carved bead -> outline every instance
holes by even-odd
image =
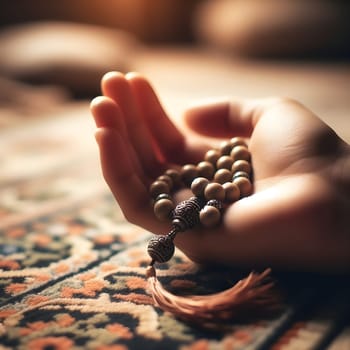
[[[169,260],[170,260],[174,253],[175,249],[173,241],[171,237],[169,236],[155,236],[149,241],[147,251],[152,260],[161,263],[165,262]]]
[[[184,231],[191,228],[195,227],[199,222],[199,212],[202,207],[204,203],[200,198],[196,197],[192,197],[189,199],[179,203],[176,207],[173,212],[173,218],[172,222],[173,226],[177,228],[180,231]]]

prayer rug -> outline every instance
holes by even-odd
[[[182,321],[154,306],[145,278],[145,268],[149,262],[146,250],[149,233],[126,222],[117,204],[106,187],[100,173],[95,146],[92,142],[92,128],[82,129],[86,123],[87,108],[79,113],[74,112],[74,118],[58,118],[6,132],[0,140],[0,156],[3,166],[0,182],[1,193],[0,206],[0,349],[71,350],[90,349],[98,350],[159,349],[201,350],[212,349],[348,349],[350,338],[350,285],[346,278],[275,272],[273,276],[284,297],[281,310],[273,315],[264,315],[248,320],[235,320],[215,330],[209,330]],[[199,266],[191,262],[181,252],[176,251],[175,257],[157,271],[164,287],[178,294],[185,293],[207,294],[224,289],[245,275],[248,271]]]

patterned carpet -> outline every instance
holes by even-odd
[[[290,274],[275,272],[274,277],[284,297],[283,310],[272,316],[233,322],[216,331],[209,331],[183,322],[155,307],[148,292],[145,277],[145,267],[149,261],[146,251],[146,243],[150,234],[127,223],[105,185],[101,176],[86,102],[57,112],[52,118],[23,124],[2,130],[0,140],[0,157],[2,169],[0,176],[1,197],[0,202],[0,349],[28,349],[43,350],[90,349],[99,350],[158,349],[204,350],[209,349],[350,349],[350,284],[347,278]],[[193,292],[206,294],[226,288],[233,282],[246,275],[247,271],[237,271],[197,266],[186,259],[179,251],[175,257],[159,271],[161,282],[175,293]]]

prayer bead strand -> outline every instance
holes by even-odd
[[[154,201],[153,208],[155,216],[162,221],[171,220],[173,227],[172,232],[165,236],[154,237],[149,244],[148,250],[153,262],[164,262],[170,259],[174,251],[172,242],[177,233],[192,228],[200,223],[202,227],[213,228],[221,222],[222,213],[226,206],[246,196],[250,195],[253,189],[252,180],[252,168],[250,162],[251,156],[244,138],[236,137],[228,141],[222,142],[218,148],[207,151],[203,160],[196,165],[192,164],[183,165],[180,170],[169,169],[152,183],[150,187],[150,194]],[[171,193],[183,187],[189,187],[195,196],[175,206]]]
[[[150,240],[147,250],[151,258],[151,262],[146,271],[150,291],[156,305],[180,318],[210,329],[217,327],[233,318],[259,308],[267,312],[279,306],[279,296],[273,291],[273,284],[269,278],[270,269],[257,273],[252,272],[248,277],[239,281],[230,288],[224,291],[208,295],[194,295],[186,297],[175,295],[165,289],[157,277],[155,263],[163,263],[171,259],[175,251],[174,238],[178,233],[200,226],[207,228],[212,228],[220,224],[223,212],[227,206],[253,193],[251,157],[247,145],[243,138],[235,138],[223,142],[218,149],[212,149],[205,153],[204,160],[195,165],[189,164],[182,166],[179,170],[169,169],[152,183],[150,187],[150,193],[154,201],[154,214],[160,220],[171,220],[172,228],[168,234],[155,236]],[[175,205],[171,194],[183,187],[189,187],[193,193],[192,197]]]

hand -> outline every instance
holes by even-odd
[[[229,101],[204,104],[185,111],[184,119],[188,127],[200,135],[214,137],[219,141],[236,136],[248,137],[254,171],[254,194],[231,205],[225,211],[221,225],[214,229],[200,229],[178,234],[174,242],[184,253],[196,262],[252,266],[262,265],[283,268],[325,271],[350,271],[350,234],[349,230],[350,188],[350,147],[330,128],[316,116],[296,101],[280,98],[249,100],[235,98]],[[103,97],[98,97],[91,102],[91,109],[98,129],[96,134],[104,177],[121,208],[127,220],[157,234],[169,232],[170,225],[157,221],[153,213],[148,190],[152,181],[166,169],[177,164],[196,163],[202,160],[205,152],[212,146],[207,137],[195,137],[188,131],[181,132],[167,116],[149,82],[139,74],[131,73],[124,75],[111,71],[102,80]]]

